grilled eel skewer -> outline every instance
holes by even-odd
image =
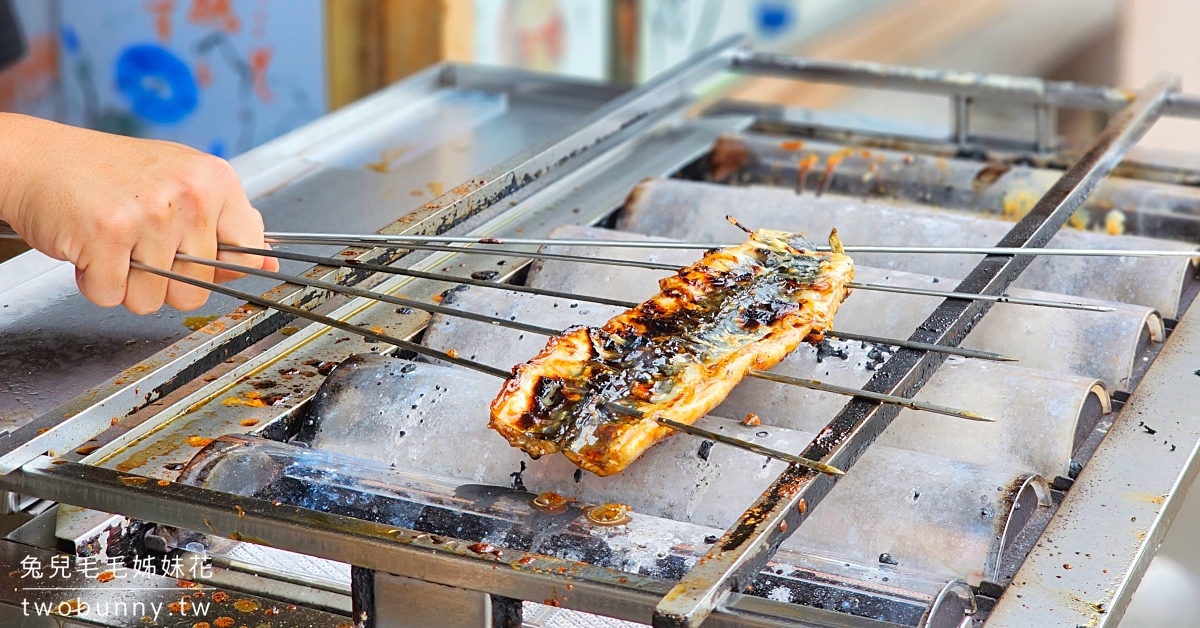
[[[490,427],[535,459],[559,451],[578,466],[603,477],[620,472],[673,430],[658,423],[659,417],[690,425],[718,405],[750,369],[770,369],[806,340],[817,343],[832,325],[834,314],[850,291],[845,285],[853,279],[853,261],[843,253],[835,230],[830,237],[831,252],[816,252],[803,236],[781,231],[757,230],[741,245],[707,251],[701,260],[659,281],[659,294],[597,327],[573,327],[552,338],[536,357],[513,368],[513,373],[491,405]]]

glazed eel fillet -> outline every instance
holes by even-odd
[[[664,418],[691,424],[719,404],[750,369],[771,369],[805,340],[819,341],[846,295],[853,276],[853,261],[842,253],[835,231],[830,237],[832,253],[812,252],[812,246],[802,235],[758,229],[741,245],[708,251],[701,260],[659,281],[660,293],[598,327],[573,327],[552,338],[536,357],[513,368],[513,374],[491,405],[490,427],[534,458],[560,451],[578,466],[602,477],[619,473],[649,448],[673,432],[653,419]],[[623,409],[641,412],[640,418]]]

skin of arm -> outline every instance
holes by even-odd
[[[177,252],[271,270],[279,268],[276,259],[217,251],[217,242],[265,249],[263,218],[251,205],[229,162],[176,143],[111,135],[16,114],[0,113],[0,218],[9,223],[28,244],[48,256],[74,264],[78,288],[87,299],[104,308],[121,305],[138,314],[153,313],[164,304],[183,311],[199,308],[207,299],[208,291],[130,268],[130,259],[208,281],[228,281],[241,275],[173,260]]]

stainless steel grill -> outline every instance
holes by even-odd
[[[1200,203],[1191,170],[1130,159],[1129,148],[1161,115],[1200,116],[1200,100],[1179,94],[1177,80],[1163,76],[1135,92],[1036,80],[791,59],[759,54],[727,40],[631,92],[461,66],[440,67],[246,155],[237,165],[270,226],[335,233],[370,230],[423,191],[410,180],[438,172],[460,183],[380,230],[382,234],[496,238],[516,253],[479,255],[490,241],[436,247],[282,245],[283,251],[345,259],[339,264],[285,260],[284,272],[304,276],[307,286],[259,277],[240,286],[279,308],[216,299],[223,316],[178,341],[158,331],[179,321],[151,322],[134,365],[92,359],[76,347],[89,391],[73,399],[33,403],[0,440],[0,483],[11,492],[61,502],[5,543],[6,556],[68,544],[78,556],[168,553],[211,562],[215,569],[202,583],[304,608],[271,617],[276,626],[353,622],[368,626],[603,625],[615,620],[660,626],[1115,625],[1191,481],[1200,422],[1188,409],[1197,343],[1187,311],[1198,288],[1192,261]],[[1103,312],[857,289],[836,318],[841,337],[796,351],[772,373],[977,412],[998,421],[978,422],[759,379],[742,382],[699,428],[847,470],[842,479],[681,433],[660,444],[623,473],[606,479],[579,473],[563,459],[529,460],[485,427],[486,409],[499,381],[464,362],[504,370],[534,354],[546,341],[537,329],[596,323],[654,292],[664,269],[695,259],[695,250],[604,246],[587,242],[728,242],[739,238],[726,213],[752,226],[822,234],[837,226],[847,244],[1180,251],[1177,257],[1139,257],[854,253],[857,281],[894,287],[1077,303]],[[729,71],[944,94],[956,121],[947,137],[907,137],[868,125],[827,124],[793,111],[707,99]],[[0,343],[4,363],[43,354],[17,332],[59,296],[62,280],[28,256],[4,265],[30,280],[6,285],[0,296],[17,304]],[[971,104],[985,100],[1028,110],[1038,122],[1028,140],[979,137],[969,127]],[[1109,125],[1077,156],[1060,149],[1051,124],[1060,106],[1108,111]],[[74,323],[106,325],[69,300],[64,312],[42,320],[56,348],[83,341]],[[412,143],[406,175],[365,170],[372,154]],[[608,528],[588,520],[587,507],[612,500],[632,506],[629,522]],[[516,154],[502,141],[536,135],[556,115],[566,130]],[[13,381],[28,395],[46,388],[54,369],[39,364]],[[970,357],[889,344],[886,338],[986,352]],[[329,291],[314,280],[390,294],[392,303]],[[530,500],[546,490],[575,500],[547,511]],[[341,330],[296,316],[306,310],[345,322]],[[20,604],[20,582],[0,593],[5,604]],[[630,265],[581,263],[578,258],[626,259]],[[374,272],[371,264],[391,264],[405,275]],[[87,582],[88,594],[104,595],[106,583]],[[761,416],[761,427],[739,422],[749,412]],[[406,302],[438,303],[432,315]],[[521,239],[570,241],[548,247]]]

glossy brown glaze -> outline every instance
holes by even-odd
[[[598,327],[574,327],[552,338],[540,355],[517,367],[491,406],[491,427],[535,458],[560,451],[577,465],[602,476],[618,473],[671,431],[656,422],[658,417],[690,424],[717,405],[750,369],[767,369],[779,362],[808,336],[818,337],[832,325],[833,315],[848,292],[846,285],[853,277],[853,261],[839,253],[812,253],[810,244],[800,236],[785,232],[758,230],[742,245],[708,252],[700,261],[660,281],[660,293]],[[611,410],[613,403],[641,414],[642,419]]]

